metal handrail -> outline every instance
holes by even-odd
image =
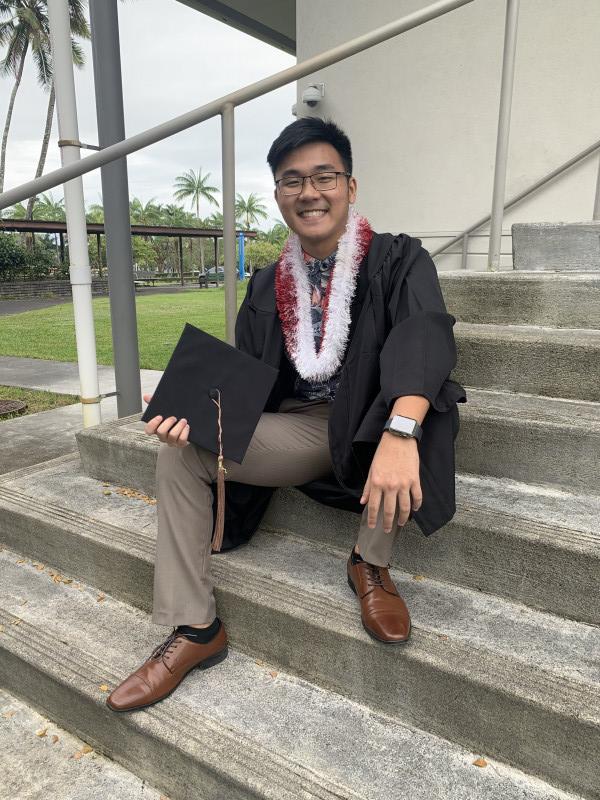
[[[510,198],[503,207],[504,211],[512,207],[552,180],[600,149],[600,139],[593,144],[581,151],[545,176],[534,183],[524,190]],[[491,221],[491,215],[487,215],[471,225],[445,244],[430,253],[432,258],[442,253],[454,244],[462,240],[487,223]]]
[[[433,4],[315,56],[299,64],[276,73],[165,122],[100,150],[76,162],[55,170],[0,194],[0,210],[41,193],[107,164],[167,138],[202,122],[222,114],[227,108],[239,106],[308,75],[370,48],[429,21],[470,3],[475,0],[440,0]]]

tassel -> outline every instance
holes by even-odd
[[[218,462],[217,485],[217,511],[211,546],[214,552],[220,552],[223,538],[225,510],[225,475],[227,471],[223,463],[222,431],[221,418],[220,390],[211,390],[210,396],[218,409],[218,433],[219,449]],[[218,395],[218,400],[214,399],[213,394]]]

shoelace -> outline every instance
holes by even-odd
[[[367,582],[369,587],[383,587],[383,579],[381,575],[379,566],[371,564],[364,562],[367,570]]]
[[[174,627],[171,633],[165,641],[156,647],[151,656],[151,658],[157,659],[162,657],[166,653],[170,652],[169,649],[172,645],[177,646],[177,642],[176,641],[177,637],[182,635],[177,633],[177,627]]]

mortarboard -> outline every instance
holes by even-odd
[[[224,521],[224,474],[223,457],[241,464],[278,374],[277,369],[245,353],[186,322],[183,331],[150,402],[141,419],[147,422],[156,416],[185,418],[190,426],[189,441],[216,454],[218,458],[218,498],[217,517],[213,534],[213,550],[220,551]]]

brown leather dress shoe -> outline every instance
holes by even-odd
[[[176,632],[176,627],[165,641],[155,649],[148,659],[107,697],[106,703],[113,711],[129,711],[147,707],[169,696],[192,668],[205,669],[226,659],[228,648],[225,627],[221,624],[220,628],[211,641],[207,643],[196,643]]]
[[[405,643],[409,638],[411,626],[410,617],[407,607],[390,577],[388,569],[361,561],[354,564],[350,555],[347,567],[349,585],[360,600],[362,625],[373,638],[386,643]]]

